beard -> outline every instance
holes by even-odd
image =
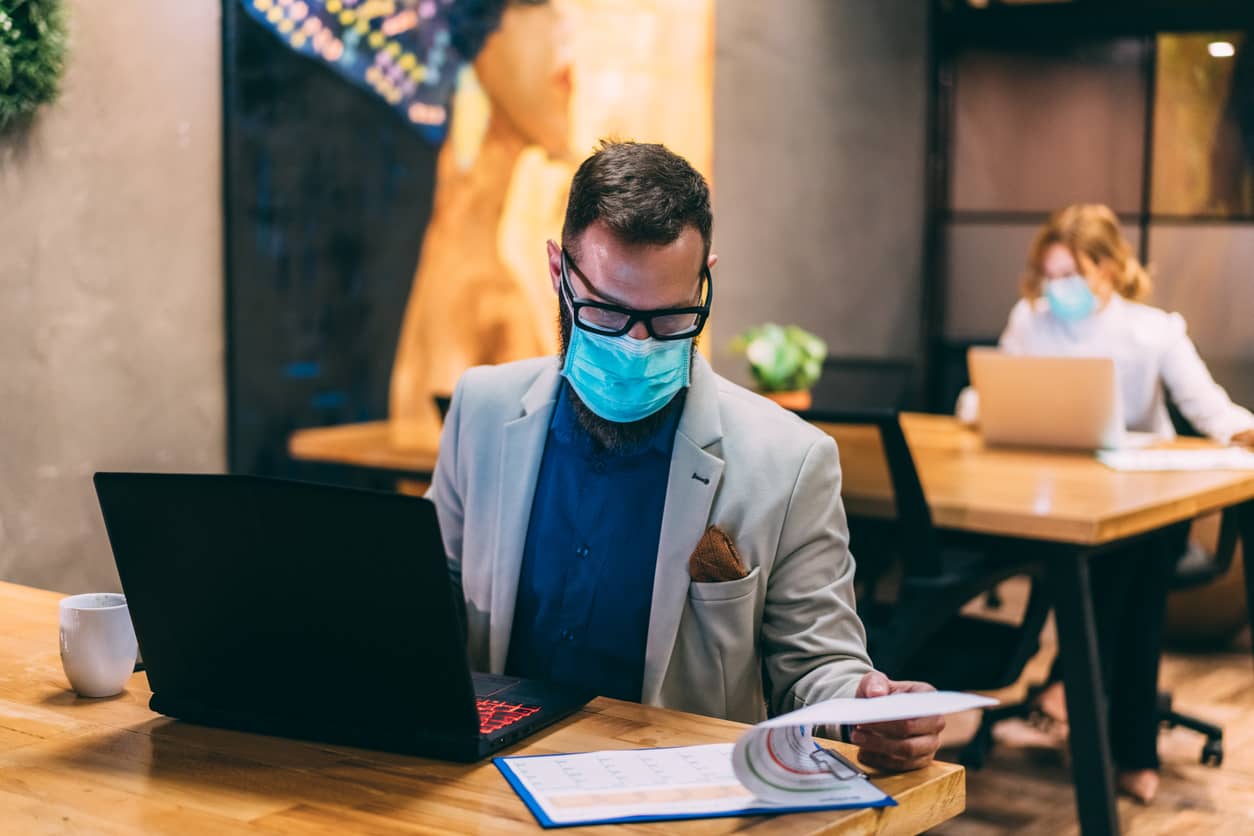
[[[675,411],[682,408],[683,399],[675,396],[664,406],[655,412],[637,421],[622,423],[607,420],[594,412],[579,396],[573,386],[568,386],[568,392],[576,418],[580,426],[604,449],[615,453],[638,448],[653,437],[673,416]],[[559,305],[559,323],[560,356],[564,365],[573,324],[565,305]],[[691,367],[694,358],[690,355],[689,362]],[[695,339],[692,350],[695,356]]]

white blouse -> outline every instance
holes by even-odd
[[[1175,435],[1166,407],[1164,385],[1178,409],[1198,431],[1222,443],[1228,443],[1233,435],[1254,428],[1254,414],[1232,402],[1224,389],[1215,382],[1186,333],[1186,323],[1180,315],[1114,296],[1100,311],[1078,322],[1066,323],[1051,314],[1046,299],[1020,300],[1010,314],[1009,322],[1000,339],[1000,348],[1009,354],[1105,357],[1114,359],[1128,429],[1154,433],[1168,437]],[[978,411],[978,402],[969,389],[958,399],[958,417],[973,421]]]

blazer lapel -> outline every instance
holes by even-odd
[[[523,415],[505,424],[499,458],[496,539],[493,568],[489,644],[490,672],[503,673],[508,653],[520,570],[532,504],[560,376],[557,364],[543,371],[522,399]]]
[[[720,483],[724,467],[724,460],[711,450],[722,438],[716,375],[699,354],[694,360],[692,380],[676,435],[669,472],[655,573],[642,688],[642,702],[649,704],[658,701],[686,602],[690,580],[688,561],[708,525],[711,508]]]

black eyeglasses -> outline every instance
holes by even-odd
[[[582,329],[605,336],[623,336],[638,322],[642,322],[651,337],[660,341],[685,339],[697,336],[703,329],[708,319],[712,297],[712,276],[707,265],[703,265],[700,275],[706,283],[705,303],[693,306],[647,310],[643,311],[612,304],[576,297],[569,279],[568,266],[587,284],[591,286],[563,245],[561,275],[563,292],[571,309],[574,323]]]

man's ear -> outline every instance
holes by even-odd
[[[554,292],[560,297],[561,293],[560,289],[562,260],[562,254],[560,246],[550,238],[546,244],[547,249],[548,261],[551,282]]]
[[[710,270],[714,268],[718,261],[718,254],[711,252],[707,259],[707,266]]]

